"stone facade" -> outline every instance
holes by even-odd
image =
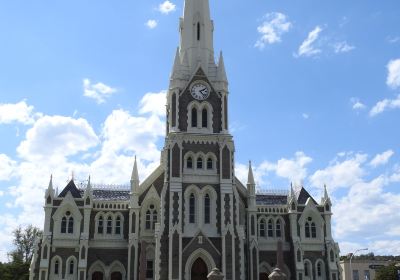
[[[217,64],[214,60],[213,39],[214,25],[210,18],[208,0],[185,0],[184,16],[180,21],[181,44],[177,51],[167,97],[167,133],[159,167],[140,184],[135,160],[129,188],[111,188],[92,185],[89,178],[87,186],[76,186],[73,179],[60,194],[55,194],[51,180],[45,195],[45,221],[43,238],[37,241],[30,276],[31,280],[56,280],[67,279],[76,280],[119,279],[204,280],[213,268],[218,268],[227,280],[251,280],[266,279],[276,265],[277,241],[282,242],[282,271],[291,279],[303,280],[320,279],[339,280],[338,259],[339,249],[331,234],[331,202],[326,191],[320,203],[316,202],[303,187],[291,188],[287,191],[257,193],[250,164],[247,185],[242,184],[236,177],[234,169],[235,145],[228,128],[228,104],[229,98],[228,83],[222,53]]]

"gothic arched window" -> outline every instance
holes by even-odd
[[[200,30],[201,32],[200,28],[200,24],[198,21],[197,26],[197,40],[200,41]]]
[[[208,112],[206,108],[205,107],[202,111],[202,126],[203,128],[207,128],[208,126]]]
[[[204,204],[204,220],[205,224],[210,224],[210,198],[209,194],[207,194],[205,195]]]
[[[74,221],[73,217],[69,217],[68,222],[68,233],[72,234],[73,233]]]
[[[316,238],[316,226],[314,222],[312,222],[311,225],[311,236],[312,238]]]
[[[333,250],[330,250],[330,261],[333,262],[335,261],[334,254]]]
[[[322,276],[322,267],[321,262],[318,262],[317,265],[317,276],[320,277]]]
[[[151,229],[151,213],[149,209],[146,213],[146,229]]]
[[[189,204],[189,223],[195,223],[195,197],[193,193],[190,195]]]
[[[261,237],[265,237],[265,233],[266,233],[265,229],[266,223],[265,225],[265,220],[263,219],[260,221],[259,234]]]
[[[103,216],[99,216],[98,222],[98,226],[97,230],[98,234],[103,234],[104,230],[104,223]]]
[[[273,237],[273,223],[271,218],[268,222],[268,237]]]
[[[155,210],[153,211],[152,220],[152,229],[155,229],[155,225],[157,222],[157,211]]]
[[[309,263],[307,262],[304,263],[304,268],[305,276],[308,277],[310,273],[309,272]]]
[[[212,158],[208,158],[207,161],[207,168],[208,170],[212,170],[213,168],[213,159]]]
[[[61,223],[61,233],[67,233],[67,218],[65,217],[63,217]]]
[[[197,110],[196,108],[192,108],[191,113],[191,126],[195,128],[197,127]]]
[[[146,231],[147,230],[154,230],[155,228],[155,224],[157,223],[158,219],[158,214],[156,209],[155,208],[154,204],[150,204],[149,208],[146,213],[145,224]]]
[[[106,230],[107,234],[112,234],[112,219],[113,218],[109,217],[107,219],[107,228]]]
[[[305,236],[306,238],[310,238],[311,235],[310,230],[310,226],[309,222],[306,222],[305,225]]]
[[[115,230],[115,234],[119,234],[117,235],[121,234],[121,219],[119,215],[116,219]]]
[[[281,221],[278,219],[276,222],[276,237],[280,237],[282,236]]]
[[[59,264],[60,266],[59,260],[56,260],[54,266],[54,274],[57,275],[59,274]]]
[[[301,262],[301,252],[298,248],[297,253],[297,262]]]
[[[69,274],[72,275],[74,274],[74,260],[71,260],[69,264]]]
[[[186,167],[189,169],[192,169],[193,167],[193,160],[191,156],[187,158],[187,163]]]
[[[198,157],[197,162],[197,169],[203,169],[203,159],[200,157]]]

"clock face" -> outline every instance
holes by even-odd
[[[191,89],[191,94],[193,97],[194,98],[198,100],[204,100],[208,98],[210,93],[208,88],[205,84],[201,83],[197,83],[193,85]]]

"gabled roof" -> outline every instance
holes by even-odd
[[[72,195],[74,198],[82,198],[80,191],[78,189],[75,184],[73,180],[72,179],[58,196],[59,197],[65,197],[69,191]]]
[[[319,205],[318,204],[310,194],[306,191],[304,187],[301,187],[301,188],[298,194],[298,204],[306,204],[308,198],[311,198],[315,204],[315,205]]]

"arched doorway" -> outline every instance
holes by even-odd
[[[97,271],[93,273],[92,276],[92,280],[102,280],[104,279],[103,274],[104,273],[100,272]]]
[[[115,272],[111,273],[111,280],[122,280],[122,274],[119,272]]]
[[[206,263],[200,258],[198,258],[193,264],[191,270],[191,280],[207,280],[207,277],[208,271]]]
[[[268,274],[265,272],[263,272],[259,274],[259,280],[268,280]]]

